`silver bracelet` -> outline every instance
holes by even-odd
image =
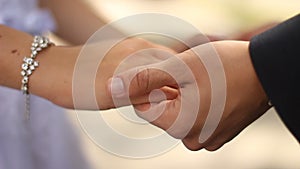
[[[21,90],[25,96],[25,115],[26,119],[29,119],[30,117],[30,104],[29,85],[29,78],[32,74],[35,69],[39,66],[39,62],[35,60],[35,59],[39,52],[40,52],[45,48],[52,44],[49,40],[48,38],[40,36],[35,36],[33,42],[31,46],[31,53],[30,57],[25,56],[21,67],[22,68],[21,73],[22,77],[22,83]]]

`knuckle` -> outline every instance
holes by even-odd
[[[136,78],[137,87],[142,90],[146,92],[148,92],[149,88],[149,82],[150,84],[149,75],[150,77],[149,73],[149,69],[147,68],[141,71],[137,71],[140,73],[137,73]]]
[[[208,151],[215,151],[222,147],[225,143],[221,141],[211,140],[208,142],[207,142],[204,148]]]
[[[203,148],[201,144],[196,141],[198,140],[192,139],[183,139],[182,141],[185,147],[190,150],[193,151],[197,151]]]
[[[177,139],[184,139],[184,137],[185,137],[187,133],[186,132],[179,129],[174,129],[170,130],[172,129],[168,129],[166,130],[168,134]]]
[[[208,151],[212,151],[210,152],[218,150],[221,146],[217,145],[213,145],[211,146],[207,146],[204,148]]]

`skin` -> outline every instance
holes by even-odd
[[[29,84],[30,88],[30,93],[43,97],[60,106],[67,108],[74,108],[72,90],[72,83],[75,63],[83,46],[50,46],[38,54],[37,61],[39,61],[40,65],[34,73],[30,76]],[[0,71],[4,73],[0,77],[0,85],[16,89],[20,89],[22,76],[20,74],[22,61],[25,56],[30,56],[30,47],[33,37],[27,34],[2,25],[0,25]],[[131,54],[142,49],[153,48],[174,52],[169,49],[138,38],[131,38],[123,41],[114,46],[105,56],[98,69],[98,72],[95,79],[95,91],[99,107],[93,107],[87,104],[83,104],[75,108],[82,109],[87,109],[91,110],[98,109],[106,109],[114,107],[111,97],[106,91],[106,83],[110,77],[112,77],[115,70],[122,60]],[[134,103],[143,103],[149,101],[144,97],[134,99]],[[91,47],[92,51],[100,51],[101,46],[96,44]],[[83,64],[88,65],[95,61],[86,60]]]
[[[199,89],[202,102],[195,124],[190,130],[180,127],[168,131],[172,136],[182,139],[183,143],[191,150],[197,150],[203,148],[210,150],[216,150],[236,135],[244,128],[256,119],[268,109],[266,96],[259,83],[252,67],[247,48],[249,43],[233,42],[227,41],[212,43],[218,51],[224,66],[227,80],[227,94],[226,106],[219,126],[213,135],[206,142],[199,144],[198,140],[199,134],[206,118],[210,101],[210,85],[207,73],[201,62],[194,55],[190,50],[176,56],[183,60],[191,69],[196,78]],[[73,46],[67,47],[55,46],[51,46],[40,53],[37,59],[41,65],[30,78],[29,84],[31,93],[38,95],[47,99],[58,105],[68,108],[74,108],[72,92],[72,78],[75,63],[83,46]],[[166,95],[166,101],[160,98],[156,100],[156,103],[163,103],[168,106],[160,118],[152,121],[153,124],[166,130],[171,126],[178,115],[181,101],[180,84],[175,83],[174,79],[163,73],[156,70],[147,69],[134,78],[130,88],[130,96],[132,103],[136,105],[137,110],[143,111],[147,110],[150,106],[148,98],[150,92],[154,89],[161,89]],[[104,25],[105,21],[97,16],[82,2],[78,0],[67,0],[63,1],[55,0],[40,0],[40,6],[51,10],[57,22],[57,29],[56,34],[72,44],[82,44],[98,29]],[[21,85],[21,81],[20,70],[15,68],[20,67],[23,57],[30,55],[29,50],[32,39],[28,34],[0,25],[0,71],[3,72],[0,78],[0,85],[12,88],[19,89]],[[156,48],[164,50],[174,54],[175,52],[171,50],[140,39],[128,39],[118,44],[108,52],[100,66],[105,73],[98,73],[95,80],[97,101],[100,109],[105,109],[114,107],[111,95],[110,85],[106,86],[105,82],[112,76],[115,69],[124,58],[133,53],[142,49],[151,48]],[[146,113],[139,112],[140,116],[146,119],[151,119],[151,111]],[[83,104],[80,108],[85,109],[97,109],[92,107]],[[178,83],[192,83],[187,79],[183,79]],[[188,49],[187,47],[179,48],[174,48],[181,51]],[[190,123],[190,121],[182,121],[181,124]],[[95,50],[102,47],[95,45]],[[168,67],[175,67],[170,62]],[[234,53],[227,51],[235,51]],[[124,105],[129,103],[124,102]],[[246,74],[250,76],[243,76]]]
[[[125,79],[130,76],[135,72],[131,70],[117,75],[113,78],[120,78],[125,86],[129,86],[130,90],[128,94],[132,97],[136,97],[141,95],[145,95],[155,89],[159,89],[164,86],[172,86],[178,89],[178,95],[171,99],[166,99],[160,102],[150,103],[135,105],[136,110],[138,115],[153,124],[165,130],[172,136],[181,140],[188,149],[193,150],[199,150],[204,148],[210,151],[216,150],[239,134],[245,128],[267,111],[270,107],[268,104],[268,99],[258,79],[252,64],[248,50],[249,42],[235,41],[221,41],[197,46],[196,49],[205,57],[209,57],[210,53],[206,51],[212,44],[218,53],[224,68],[224,72],[226,77],[226,97],[225,108],[218,126],[211,136],[205,142],[199,143],[199,137],[200,133],[206,119],[211,101],[211,86],[208,75],[203,63],[195,54],[191,49],[175,56],[187,64],[196,80],[194,82],[178,63],[170,59],[164,62],[156,64],[156,67],[171,71],[175,74],[177,82],[166,72],[155,69],[145,66],[143,71],[137,74],[129,84]],[[190,87],[194,84],[197,85],[201,102],[200,107],[196,112],[196,117],[193,116],[191,107],[195,104],[191,100],[195,94],[195,89]],[[180,106],[184,101],[188,101],[189,106],[185,107]],[[125,96],[119,95],[115,95],[121,99]],[[112,82],[107,86],[115,86]],[[177,119],[180,114],[181,118]],[[166,108],[160,110],[164,106]],[[179,120],[175,123],[175,119]],[[184,109],[180,112],[181,108]]]
[[[51,11],[55,19],[57,27],[55,34],[72,45],[70,46],[51,46],[39,53],[36,60],[40,62],[40,65],[30,78],[29,84],[30,88],[30,93],[43,97],[60,106],[67,108],[74,108],[72,90],[72,81],[74,68],[76,61],[83,46],[82,46],[91,35],[100,28],[105,25],[106,21],[102,18],[94,14],[90,7],[85,3],[80,0],[39,0],[40,7]],[[0,85],[20,90],[21,82],[20,68],[23,58],[30,55],[30,47],[33,37],[23,32],[12,29],[0,24],[0,71],[5,72],[0,78]],[[124,58],[137,51],[148,48],[157,48],[173,52],[172,50],[137,38],[131,38],[123,41],[115,46],[106,54],[99,67],[95,81],[95,93],[99,107],[89,105],[84,103],[75,108],[92,110],[97,109],[106,109],[114,107],[111,97],[106,91],[106,82],[112,75],[115,69]],[[93,51],[97,52],[101,51],[101,45],[96,45],[90,48]],[[138,103],[149,101],[145,98],[136,98],[133,102]],[[123,34],[111,26],[111,31],[116,34]],[[88,65],[95,60],[85,61],[84,65]]]
[[[85,42],[90,36],[93,33],[98,29],[105,24],[105,21],[94,14],[86,4],[79,0],[67,0],[63,1],[53,0],[40,0],[39,4],[41,8],[46,8],[51,11],[56,20],[57,28],[56,32],[55,32],[58,36],[72,44],[81,44]],[[6,73],[0,79],[1,84],[9,87],[19,89],[21,77],[15,75],[19,75],[18,70],[10,70],[9,66],[10,67],[20,67],[16,65],[21,65],[23,57],[30,55],[29,51],[30,45],[32,41],[32,37],[25,33],[11,29],[3,25],[0,25],[0,38],[1,48],[0,46],[1,56],[1,71]],[[75,47],[73,54],[78,53],[80,49]],[[49,48],[40,54],[42,55],[51,48]],[[74,12],[71,11],[75,9],[81,9]],[[71,18],[77,18],[75,20]]]

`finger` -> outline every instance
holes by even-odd
[[[139,96],[134,97],[130,97],[130,99],[113,99],[113,102],[116,107],[119,107],[129,105],[140,105],[148,103],[158,103],[162,101],[168,100],[172,100],[176,98],[177,98],[178,94],[179,93],[177,89],[172,88],[168,87],[162,87],[164,88],[154,90],[149,93]]]
[[[189,132],[191,128],[192,122],[189,117],[191,117],[189,113],[185,113],[181,111],[183,107],[182,107],[180,99],[177,99],[173,100],[169,100],[158,103],[151,103],[140,105],[135,105],[135,110],[137,115],[142,118],[154,125],[164,130],[170,135],[175,138],[179,139],[183,139]]]
[[[205,147],[206,150],[211,151],[215,151],[222,147],[224,145],[222,144],[215,144],[217,145],[212,145]]]
[[[172,125],[176,119],[177,117],[178,111],[176,107],[177,106],[174,106],[175,101],[173,100],[168,100],[158,103],[150,103],[139,105],[135,105],[134,107],[137,115],[145,120],[158,127],[164,130],[168,130]]]
[[[192,151],[196,151],[201,149],[204,148],[204,145],[199,143],[198,139],[196,137],[190,138],[191,137],[187,137],[183,139],[182,142],[186,148],[187,148]]]
[[[169,87],[161,87],[163,88],[152,90],[151,92],[141,96],[131,97],[130,98],[131,104],[135,105],[147,103],[157,103],[166,100],[172,100],[177,98],[179,91],[176,89]]]
[[[173,57],[158,63],[134,68],[119,74],[109,80],[107,86],[108,92],[115,98],[124,98],[130,96],[137,96],[146,94],[151,92],[152,90],[161,88],[165,86],[180,86],[191,81],[193,78],[192,74],[188,66],[178,57]]]
[[[173,100],[177,98],[179,94],[179,91],[176,89],[168,87],[162,87],[164,88],[154,90],[149,94],[143,96],[133,97],[131,100],[131,102],[137,110],[141,111],[145,111],[149,109],[151,105],[149,104],[153,103],[151,104],[157,103],[168,100]]]
[[[118,99],[118,98],[107,97],[106,102],[100,102],[104,105],[111,105],[107,107],[120,107],[130,105],[139,105],[148,103],[153,102],[157,103],[166,100],[172,100],[177,98],[179,94],[179,91],[176,89],[169,87],[165,87],[158,89],[146,94],[138,96],[127,98],[122,98]]]
[[[108,88],[111,93],[111,95],[115,97],[116,98],[120,98],[130,95],[128,96],[132,96],[143,95],[149,93],[154,89],[158,89],[165,86],[172,85],[176,83],[172,77],[166,73],[160,70],[152,68],[145,67],[145,68],[140,67],[140,68],[131,69],[125,73],[120,74],[122,75],[116,75],[118,76],[111,79],[110,79],[108,83],[110,84]],[[128,93],[130,90],[130,94]]]

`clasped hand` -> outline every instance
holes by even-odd
[[[242,130],[259,117],[271,107],[267,105],[268,99],[257,77],[252,65],[248,50],[249,42],[233,41],[219,41],[200,45],[194,48],[178,54],[170,53],[174,56],[156,63],[137,67],[117,74],[107,82],[107,92],[111,95],[114,102],[122,106],[129,97],[134,106],[137,114],[142,118],[159,127],[167,132],[172,136],[181,140],[188,149],[193,150],[199,150],[203,148],[211,151],[216,150],[239,134]],[[218,86],[211,83],[222,83],[222,78],[213,82],[211,80],[214,73],[210,74],[209,72],[219,72],[223,73],[225,86],[212,90],[212,86]],[[212,47],[219,57],[220,65],[213,62],[209,63],[211,66],[209,71],[202,60],[212,57]],[[216,116],[209,120],[207,118],[210,113],[219,114],[220,116]],[[199,136],[206,134],[207,138],[203,139]],[[161,55],[167,55],[162,52]],[[224,97],[223,101],[220,97]]]
[[[132,38],[123,41],[113,47],[104,57],[94,78],[94,83],[83,88],[88,89],[95,88],[97,106],[90,105],[88,101],[74,106],[73,83],[74,68],[82,47],[63,48],[54,46],[48,49],[40,58],[40,63],[47,63],[40,67],[31,80],[31,84],[40,84],[32,86],[31,91],[63,107],[81,109],[108,109],[117,106],[134,105],[137,114],[151,123],[165,130],[172,136],[181,140],[189,150],[198,150],[204,148],[208,150],[216,150],[236,136],[245,128],[270,108],[267,97],[257,77],[252,65],[248,50],[249,42],[233,41],[220,41],[203,44],[178,54],[174,50],[136,38]],[[211,67],[209,71],[203,62],[212,56],[211,48],[218,57],[218,63],[210,62]],[[208,71],[222,73],[225,79],[220,79]],[[95,61],[87,59],[79,64],[87,66]],[[85,97],[86,92],[82,89],[76,97]],[[121,71],[114,72],[118,67],[122,67]],[[99,51],[99,46],[95,45],[95,51]],[[134,60],[125,62],[127,57]],[[210,114],[219,114],[216,118]],[[214,77],[216,81],[211,81]],[[219,85],[220,87],[211,88]]]

